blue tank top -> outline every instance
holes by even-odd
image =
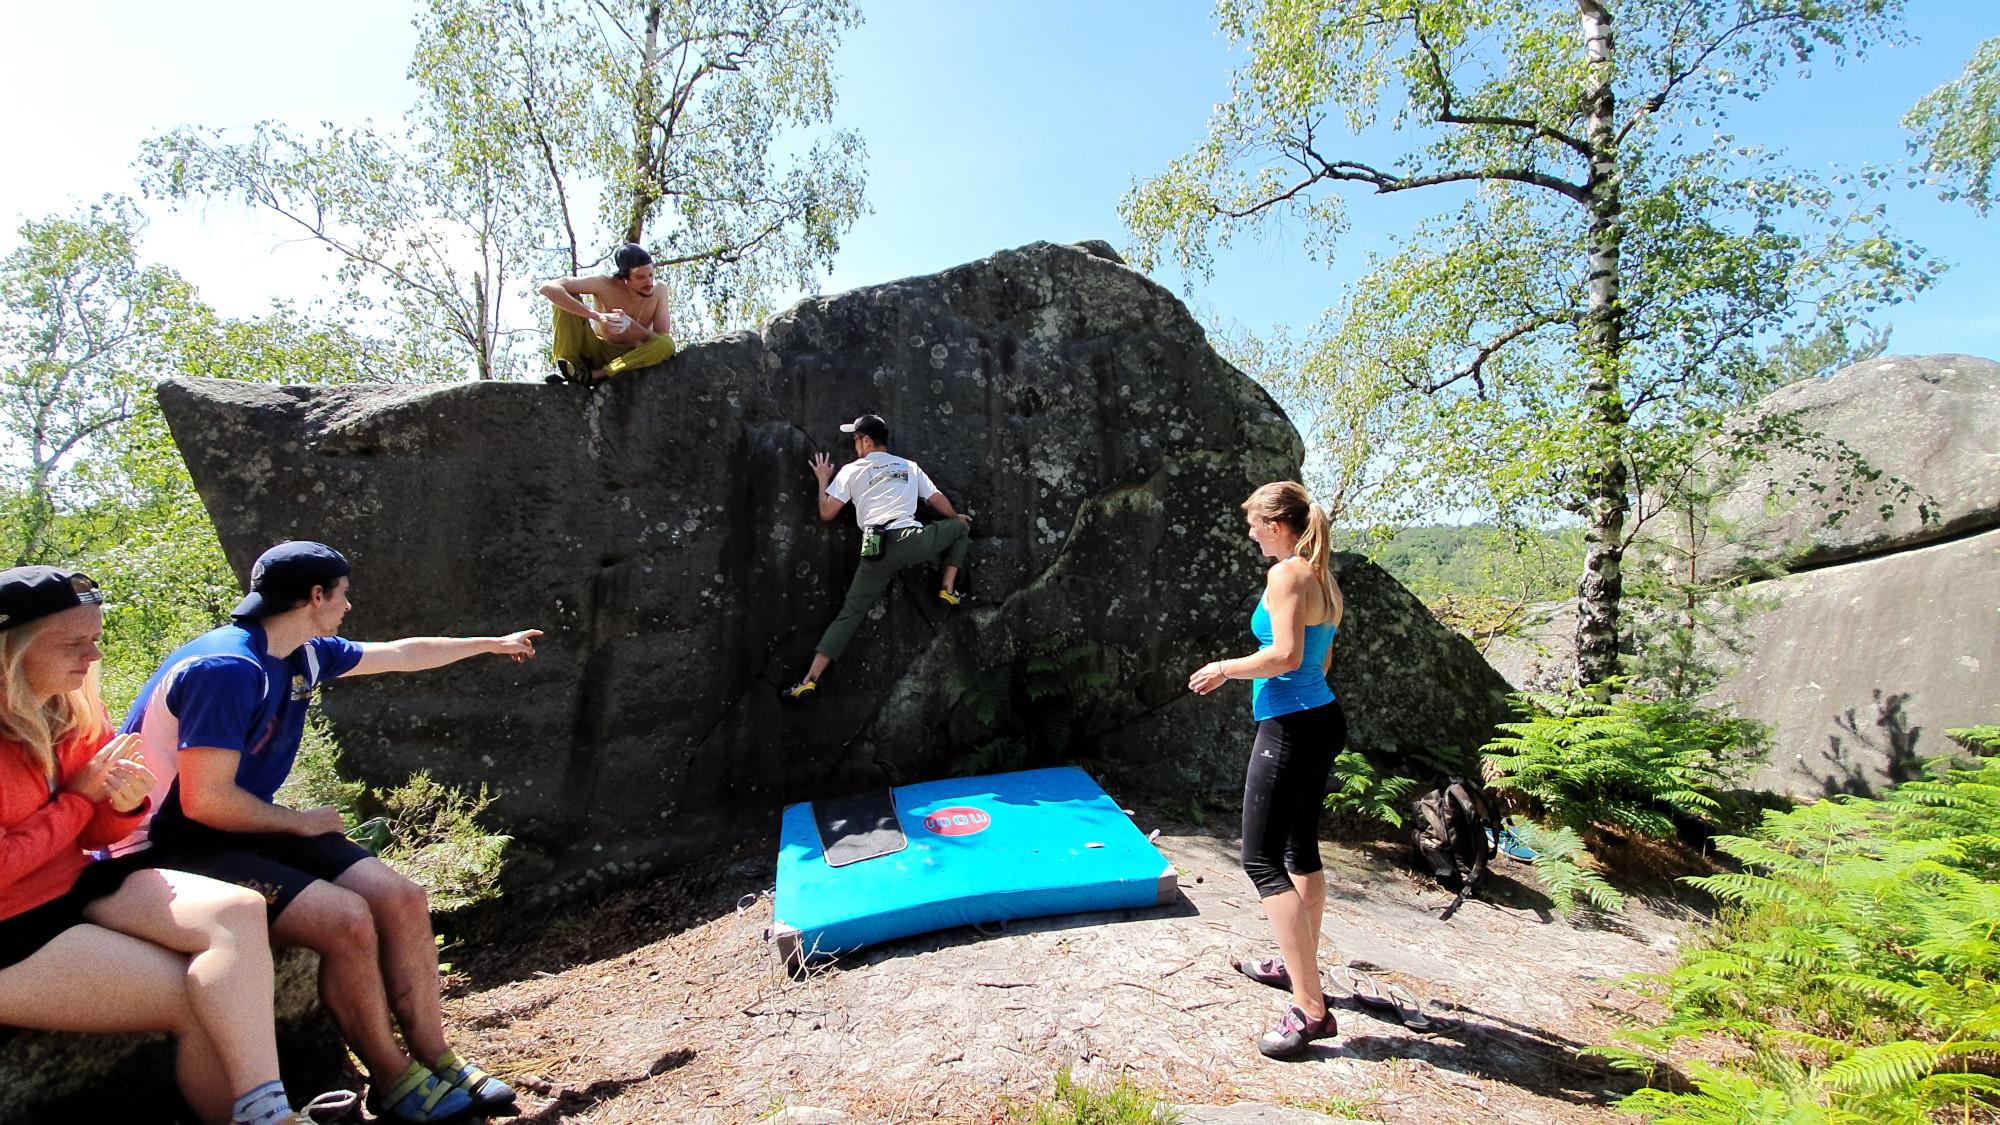
[[[1331,621],[1304,627],[1304,651],[1298,668],[1275,677],[1252,680],[1253,719],[1258,721],[1320,706],[1333,701],[1335,696],[1324,674],[1324,662],[1337,628]],[[1275,635],[1270,616],[1260,597],[1251,619],[1251,630],[1261,645],[1268,646],[1273,642]]]

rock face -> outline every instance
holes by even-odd
[[[1298,476],[1303,446],[1270,397],[1218,357],[1180,303],[1099,245],[1033,245],[944,272],[800,303],[752,331],[692,345],[666,365],[618,379],[597,391],[516,383],[371,390],[174,381],[159,391],[167,417],[238,574],[274,540],[315,537],[341,547],[355,564],[354,610],[342,632],[358,639],[545,629],[539,658],[521,665],[479,658],[436,672],[334,683],[323,699],[351,767],[380,782],[426,768],[449,784],[491,788],[494,826],[517,837],[507,875],[515,892],[551,894],[700,857],[724,842],[770,832],[783,803],[924,777],[1032,764],[1036,756],[1087,753],[1111,782],[1163,789],[1237,785],[1250,733],[1245,685],[1197,699],[1184,686],[1200,662],[1250,650],[1247,622],[1263,573],[1237,505],[1259,483]],[[850,459],[837,425],[866,410],[888,418],[894,451],[918,461],[974,525],[967,606],[950,611],[935,599],[935,570],[905,571],[810,701],[781,706],[777,689],[798,678],[848,586],[859,540],[850,512],[821,524],[808,459],[817,450]],[[1337,680],[1355,699],[1357,741],[1391,749],[1481,738],[1505,686],[1381,573],[1356,569]]]
[[[1796,572],[1748,585],[1764,605],[1746,626],[1751,652],[1715,692],[1715,701],[1734,703],[1741,714],[1770,723],[1777,739],[1769,766],[1752,784],[1801,796],[1870,792],[1915,775],[1919,760],[1953,751],[1942,731],[2000,718],[2000,484],[2000,364],[1966,355],[1879,358],[1778,390],[1754,408],[1761,415],[1791,415],[1803,432],[1823,435],[1820,449],[1847,448],[1875,468],[1908,484],[1937,515],[1924,521],[1915,499],[1896,504],[1886,518],[1865,492],[1860,504],[1793,487],[1802,478],[1830,485],[1841,470],[1803,455],[1782,455],[1739,480],[1715,510],[1710,537],[1727,527],[1732,546],[1708,552],[1700,563],[1710,576],[1754,573],[1764,566],[1789,566]],[[1567,664],[1571,607],[1566,603],[1536,617],[1523,636],[1488,653],[1495,667],[1523,686],[1543,668]],[[1850,514],[1828,527],[1828,512],[1845,507]],[[1788,492],[1806,499],[1766,503]]]
[[[1750,626],[1757,642],[1747,661],[1717,691],[1719,698],[1736,703],[1740,713],[1772,724],[1778,738],[1769,766],[1752,784],[1793,794],[1875,793],[1888,784],[1918,776],[1920,760],[1952,751],[1942,731],[1996,720],[2000,707],[2000,532],[1990,532],[1757,584],[1776,603]]]
[[[2000,363],[1970,355],[1889,356],[1854,364],[1826,378],[1800,381],[1773,392],[1754,408],[1759,416],[1793,420],[1802,435],[1825,435],[1747,472],[1713,508],[1712,522],[1728,527],[1731,544],[1706,554],[1698,564],[1711,576],[1745,573],[1759,563],[1783,562],[1794,571],[1825,566],[2000,526]],[[1838,459],[1844,446],[1891,480],[1908,483],[1917,495],[1896,501],[1877,487],[1842,494]],[[1894,509],[1885,519],[1879,510],[1886,500]],[[1807,482],[1827,487],[1824,492],[1801,486]]]

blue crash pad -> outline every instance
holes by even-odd
[[[784,809],[775,892],[773,938],[782,957],[793,962],[953,926],[1086,911],[1146,907],[1171,903],[1178,893],[1173,868],[1097,783],[1080,769],[1064,767],[921,783],[892,789],[896,818],[909,843],[899,852],[829,868],[810,802]]]

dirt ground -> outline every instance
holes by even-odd
[[[1615,1119],[1605,1102],[1630,1085],[1574,1051],[1607,1040],[1635,999],[1615,982],[1627,974],[1666,968],[1689,914],[1670,900],[1634,896],[1624,915],[1573,924],[1552,918],[1530,875],[1503,862],[1481,894],[1446,923],[1435,917],[1451,896],[1409,873],[1395,844],[1326,845],[1329,894],[1323,961],[1359,967],[1459,1011],[1460,1026],[1419,1036],[1389,1014],[1348,1004],[1338,1009],[1343,1035],[1288,1063],[1261,1058],[1253,1041],[1276,1017],[1284,996],[1234,972],[1232,957],[1275,954],[1256,898],[1237,865],[1235,840],[1179,825],[1156,842],[1181,873],[1182,901],[1170,907],[1024,921],[990,934],[958,928],[865,951],[797,979],[782,972],[763,937],[771,918],[769,857],[741,857],[708,888],[656,882],[572,911],[507,920],[516,941],[479,938],[458,950],[447,1019],[487,1066],[522,1089],[520,1122],[753,1122],[787,1109],[791,1120],[887,1123],[1005,1121],[1009,1107],[1047,1093],[1060,1067],[1101,1079],[1122,1074],[1181,1103],[1361,1108],[1360,1116],[1387,1122],[1583,1122]]]

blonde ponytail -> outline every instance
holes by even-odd
[[[1312,569],[1320,585],[1329,613],[1329,621],[1338,627],[1344,615],[1344,599],[1331,573],[1332,548],[1329,521],[1322,507],[1312,500],[1303,485],[1292,481],[1279,481],[1260,486],[1242,506],[1243,510],[1271,522],[1281,523],[1299,533],[1296,552]]]

